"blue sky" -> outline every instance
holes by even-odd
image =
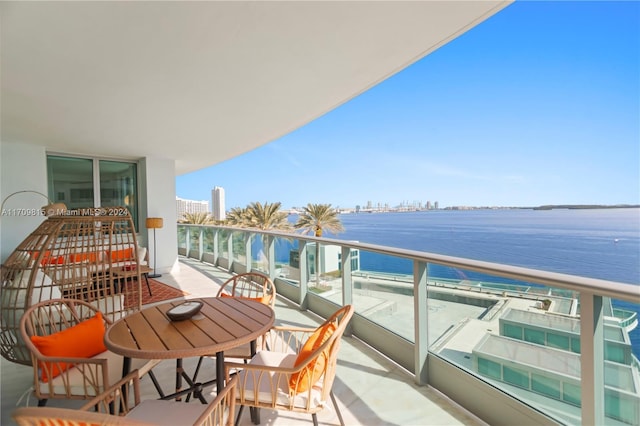
[[[211,188],[222,185],[226,192],[226,208],[243,207],[252,202],[282,202],[284,209],[314,203],[327,203],[344,208],[367,204],[438,201],[440,206],[535,206],[545,204],[640,204],[640,2],[530,2],[518,1],[457,39],[365,93],[311,123],[267,145],[221,164],[176,178],[177,194],[181,198],[211,201]]]

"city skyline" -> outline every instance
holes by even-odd
[[[547,210],[561,208],[587,209],[592,208],[638,208],[640,205],[636,204],[597,205],[573,204],[526,206],[516,206],[462,205],[440,206],[438,200],[434,201],[428,200],[426,202],[416,201],[404,201],[396,205],[392,205],[389,203],[367,201],[365,204],[352,207],[332,206],[343,213],[363,211],[383,212],[400,211],[454,210],[491,209],[543,209]],[[212,192],[212,204],[215,204],[214,192],[217,188],[222,191],[222,202],[218,208],[220,209],[218,215],[208,207],[208,202],[205,200],[189,200],[176,197],[178,213],[179,219],[185,213],[192,213],[205,212],[210,214],[213,219],[218,220],[224,220],[227,212],[224,208],[224,188],[216,187]],[[291,206],[282,210],[292,213],[300,212],[305,206]],[[206,204],[206,208],[201,207]]]
[[[257,149],[204,170],[175,178],[178,196],[205,200],[213,182],[226,189],[226,208],[243,207],[252,202],[282,202],[283,208],[300,207],[310,203],[328,203],[343,209],[366,205],[367,201],[397,205],[406,202],[438,200],[441,206],[497,206],[530,207],[552,204],[640,204],[640,49],[640,2],[515,2],[503,11],[404,70],[311,123]]]
[[[176,197],[176,201],[177,217],[179,220],[183,218],[186,213],[209,213],[209,205],[208,201],[204,200],[193,200]]]

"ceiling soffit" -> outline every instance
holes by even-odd
[[[154,156],[176,160],[176,174],[181,174],[219,163],[276,139],[322,115],[420,59],[511,3],[492,1],[384,2],[5,2],[1,2],[1,118],[2,140],[41,144],[54,151],[127,158]]]

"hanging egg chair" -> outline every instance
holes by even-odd
[[[57,209],[8,256],[1,269],[0,318],[0,354],[6,359],[20,364],[31,365],[30,353],[22,341],[20,330],[20,319],[28,307],[44,300],[63,298],[81,299],[91,303],[107,317],[113,321],[141,308],[140,273],[138,267],[139,253],[134,225],[129,212],[125,207],[108,207],[65,211]],[[127,269],[127,274],[116,273]]]

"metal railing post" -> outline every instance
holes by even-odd
[[[428,310],[427,306],[428,302],[427,297],[427,263],[419,261],[414,261],[413,269],[414,283],[413,295],[414,307],[414,322],[415,344],[414,348],[415,366],[415,380],[418,385],[425,385],[428,383],[428,370],[427,366],[428,348]]]
[[[581,395],[582,425],[598,425],[605,424],[604,389],[604,324],[603,297],[584,291],[580,295],[580,315],[581,319],[580,326],[581,354],[580,358],[581,364]]]
[[[233,259],[233,232],[229,232],[226,242],[227,247],[228,259],[228,269],[230,272],[234,272]]]
[[[252,263],[253,263],[252,254],[252,246],[253,232],[243,232],[244,239],[246,264],[245,267],[245,272],[251,272],[253,268]]]
[[[307,251],[307,243],[303,240],[299,240],[299,269],[300,273],[299,290],[299,304],[301,310],[306,310],[308,306],[307,294],[308,288],[309,273]]]
[[[342,290],[342,306],[353,304],[353,284],[351,262],[351,248],[346,246],[341,246],[341,258],[342,272],[341,276]],[[351,335],[351,324],[348,324],[345,330],[345,335]]]
[[[189,257],[191,245],[191,231],[190,226],[185,226],[185,236],[186,240],[185,242],[186,248],[185,252],[186,251],[185,255],[188,259]]]
[[[218,246],[219,240],[218,235],[219,237],[219,231],[218,229],[214,229],[213,236],[213,242],[212,240],[213,248],[213,263],[214,265],[218,265],[219,252],[219,248]]]
[[[266,246],[267,254],[266,252],[268,264],[267,267],[268,274],[273,280],[275,277],[275,238],[269,234],[267,237],[267,248]]]
[[[353,303],[353,285],[351,265],[351,248],[344,245],[341,249],[342,281],[342,302],[343,306]]]

